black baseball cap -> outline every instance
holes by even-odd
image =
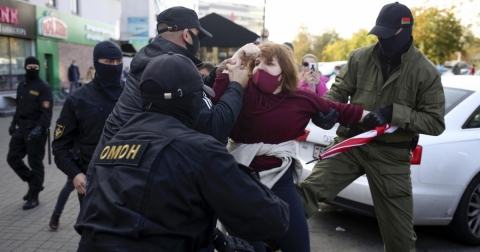
[[[373,34],[380,38],[385,39],[391,37],[397,33],[400,28],[407,28],[413,26],[414,20],[411,10],[406,6],[397,2],[385,5],[381,10],[376,20],[376,24],[373,28],[368,34]]]
[[[197,14],[194,10],[179,6],[177,6],[165,10],[157,16],[157,23],[165,23],[170,27],[162,29],[158,31],[159,34],[168,31],[179,31],[184,29],[195,28],[199,29],[198,36],[200,40],[206,36],[211,37],[213,35],[201,27]]]
[[[157,57],[150,61],[145,69],[141,79],[140,88],[142,95],[142,99],[154,101],[155,100],[162,100],[177,99],[202,90],[213,98],[215,95],[214,91],[209,87],[204,84],[202,77],[196,67],[190,59],[185,56],[171,52],[167,54],[164,54]]]

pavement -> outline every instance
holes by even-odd
[[[66,180],[66,175],[59,170],[54,163],[52,155],[52,164],[48,165],[48,155],[46,154],[44,159],[45,173],[44,189],[39,196],[40,205],[34,209],[26,210],[21,209],[24,203],[22,198],[27,191],[28,187],[27,183],[23,182],[13,171],[7,163],[6,159],[10,137],[7,131],[12,120],[12,116],[0,117],[0,170],[2,173],[0,177],[0,252],[12,251],[16,252],[27,251],[77,251],[78,244],[80,237],[73,228],[79,211],[79,205],[76,191],[72,192],[60,219],[60,224],[57,231],[51,231],[48,226],[50,218],[55,206],[58,195]],[[51,132],[61,110],[62,106],[55,106],[53,112]]]

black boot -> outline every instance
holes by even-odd
[[[53,213],[50,220],[49,225],[49,227],[53,230],[57,230],[59,225],[59,222],[60,214]]]
[[[29,178],[24,182],[27,182],[29,187],[28,191],[27,191],[26,195],[23,196],[23,200],[26,201],[29,199],[32,192],[32,188],[31,190],[32,187],[30,183],[31,183],[31,179]]]
[[[39,191],[32,191],[32,192],[29,198],[25,204],[23,206],[23,210],[26,210],[34,208],[38,206],[39,204],[38,196],[39,192]]]

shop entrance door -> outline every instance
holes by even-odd
[[[44,64],[45,72],[45,81],[50,84],[53,80],[53,64],[52,60],[53,58],[52,54],[45,54],[45,60]]]

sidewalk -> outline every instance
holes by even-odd
[[[76,191],[72,192],[60,220],[60,225],[58,231],[51,231],[48,226],[49,220],[55,206],[58,194],[66,181],[66,175],[56,168],[52,157],[52,164],[48,166],[48,154],[45,155],[44,163],[45,167],[45,178],[44,185],[45,189],[39,195],[40,206],[26,211],[22,209],[24,202],[22,198],[27,191],[28,187],[12,170],[7,163],[6,158],[10,137],[8,133],[8,128],[11,122],[12,116],[0,118],[0,172],[1,170],[0,183],[0,252],[11,251],[77,251],[78,244],[80,237],[73,228],[79,211],[79,206]],[[62,106],[54,106],[52,120],[51,131],[54,129],[55,123],[60,113]]]

